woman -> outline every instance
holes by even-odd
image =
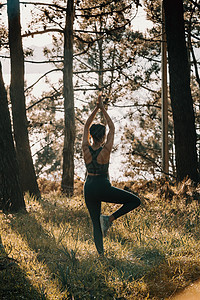
[[[83,155],[87,171],[87,178],[84,187],[84,195],[86,204],[93,224],[93,229],[94,239],[97,250],[100,255],[103,255],[104,251],[103,246],[103,236],[105,236],[108,229],[112,224],[113,221],[134,209],[140,205],[140,199],[131,193],[111,186],[108,176],[108,171],[110,154],[113,146],[115,126],[104,107],[100,93],[97,100],[97,105],[85,123],[82,143]],[[122,204],[122,206],[110,216],[105,216],[101,215],[101,201],[111,203]],[[105,126],[101,124],[94,124],[90,126],[99,110],[101,110],[106,120],[109,130],[107,137],[106,139]],[[92,146],[90,143],[90,134],[93,141]]]

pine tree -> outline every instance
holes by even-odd
[[[0,66],[0,209],[6,212],[15,212],[21,210],[25,210],[25,204],[20,184],[19,175],[19,170],[12,134],[11,127],[11,123],[8,106],[7,96],[6,91],[4,85],[2,74],[1,63]]]
[[[176,162],[177,178],[179,181],[188,176],[193,180],[197,182],[199,181],[198,173],[196,141],[196,134],[194,112],[190,86],[190,76],[185,36],[183,12],[183,1],[179,0],[174,1],[170,0],[163,0],[166,24],[167,47],[168,51],[170,86],[170,92],[174,123],[176,158]]]
[[[27,126],[28,124],[26,114],[26,108],[24,90],[24,57],[22,45],[19,4],[19,0],[8,0],[7,3],[8,20],[9,34],[8,36],[10,52],[11,62],[11,75],[10,96],[12,104],[13,125],[14,129],[14,134],[16,145],[17,156],[19,164],[20,176],[23,191],[29,191],[29,193],[40,197],[40,192],[38,188],[36,177],[31,154],[29,142]]]

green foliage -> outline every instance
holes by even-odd
[[[140,178],[144,176],[146,178],[154,178],[159,177],[162,171],[161,144],[162,146],[161,135],[161,108],[160,91],[151,98],[148,97],[145,105],[138,101],[135,105],[136,109],[134,114],[129,114],[128,118],[127,125],[124,129],[124,134],[122,138],[122,150],[125,156],[125,174],[131,178]],[[174,164],[173,141],[173,125],[172,116],[170,112],[169,117],[169,142],[170,164],[170,171],[173,176]],[[127,148],[127,144],[129,145]]]
[[[147,30],[149,35],[147,40],[137,45],[137,54],[139,59],[140,55],[144,60],[148,58],[149,62],[148,68],[143,67],[142,69],[138,68],[133,81],[134,82],[133,91],[140,86],[144,87],[149,91],[146,95],[146,99],[134,101],[133,105],[136,109],[134,113],[135,114],[129,113],[130,125],[125,127],[124,136],[122,140],[125,144],[123,147],[127,156],[124,160],[127,162],[126,169],[126,174],[132,176],[148,176],[149,172],[153,174],[153,176],[157,176],[162,169],[161,162],[161,146],[162,142],[161,137],[161,108],[160,79],[158,78],[160,73],[160,66],[159,62],[160,58],[160,43],[157,37],[160,37],[161,29],[161,8],[160,1],[150,1],[146,0],[144,4],[147,15],[147,18],[153,22],[153,28]],[[196,17],[199,13],[189,1],[184,1],[185,5],[185,19],[187,28],[191,26],[189,30],[193,37],[192,44],[195,49],[196,46],[196,40],[195,36],[198,31],[198,26],[196,23]],[[175,176],[174,140],[173,127],[173,121],[171,112],[171,108],[169,105],[169,137],[170,173]],[[196,115],[197,139],[199,141],[199,129],[198,122],[199,108],[196,107],[196,84],[191,77],[191,85]],[[199,149],[199,143],[197,140],[197,146]],[[190,18],[194,16],[194,20]],[[155,63],[156,57],[158,61]],[[134,134],[133,138],[130,137]],[[193,66],[191,63],[191,69]]]
[[[130,170],[129,175],[135,169],[137,176],[141,169],[142,176],[146,176],[150,172],[156,176],[161,169],[161,93],[160,89],[161,33],[161,8],[159,0],[153,1],[146,0],[142,1],[100,1],[92,0],[88,5],[88,1],[75,1],[74,59],[74,86],[76,113],[76,127],[77,135],[75,160],[81,157],[81,136],[83,123],[94,103],[94,99],[98,91],[100,84],[109,100],[107,104],[112,108],[116,105],[121,104],[121,113],[123,118],[128,120],[124,133],[122,154],[127,164],[126,168]],[[23,31],[27,35],[34,37],[35,32],[51,30],[52,44],[44,47],[43,51],[44,57],[48,62],[49,70],[57,70],[45,76],[45,83],[49,85],[39,99],[34,95],[34,89],[29,88],[26,92],[27,96],[27,102],[34,107],[26,112],[29,120],[29,133],[35,154],[34,158],[37,175],[52,176],[59,176],[60,168],[63,133],[63,98],[62,94],[63,88],[62,72],[63,68],[63,31],[65,24],[66,2],[57,1],[48,5],[37,4],[32,5],[32,18],[27,26]],[[198,47],[199,26],[198,21],[199,11],[188,1],[184,1],[186,30],[188,38],[192,32],[191,43],[194,48]],[[152,21],[153,26],[144,33],[137,31],[131,26],[132,17],[137,19],[138,5],[142,5],[147,15],[147,19]],[[170,107],[169,110],[169,136],[170,158],[170,172],[175,176],[175,168],[173,138],[173,122]],[[199,138],[198,118],[199,112],[198,102],[199,96],[196,92],[196,82],[192,87],[196,103],[196,118],[198,142]],[[7,35],[6,25],[2,25],[0,35],[3,47],[6,47]],[[59,74],[58,79],[55,83],[50,74]],[[31,48],[24,51],[27,56],[33,55]],[[129,132],[135,135],[133,139],[129,139]],[[132,106],[129,113],[125,108],[127,106]],[[5,6],[0,9],[5,12]]]

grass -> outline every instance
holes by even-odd
[[[0,234],[2,241],[0,241],[0,299],[104,299],[165,299],[175,294],[196,280],[200,278],[200,241],[199,236],[200,226],[199,187],[195,188],[187,181],[179,187],[160,182],[148,182],[126,183],[127,188],[135,190],[141,196],[142,204],[138,209],[115,221],[104,241],[106,252],[104,259],[98,257],[93,240],[91,222],[83,200],[80,183],[77,188],[76,195],[72,198],[67,198],[61,195],[59,191],[48,191],[40,201],[26,195],[25,199],[28,213],[24,214],[6,215],[0,212]],[[103,213],[108,214],[118,205],[103,204]]]

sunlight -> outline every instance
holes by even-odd
[[[199,300],[200,298],[200,280],[198,281],[197,281],[188,286],[185,290],[176,296],[168,298],[168,300]]]

